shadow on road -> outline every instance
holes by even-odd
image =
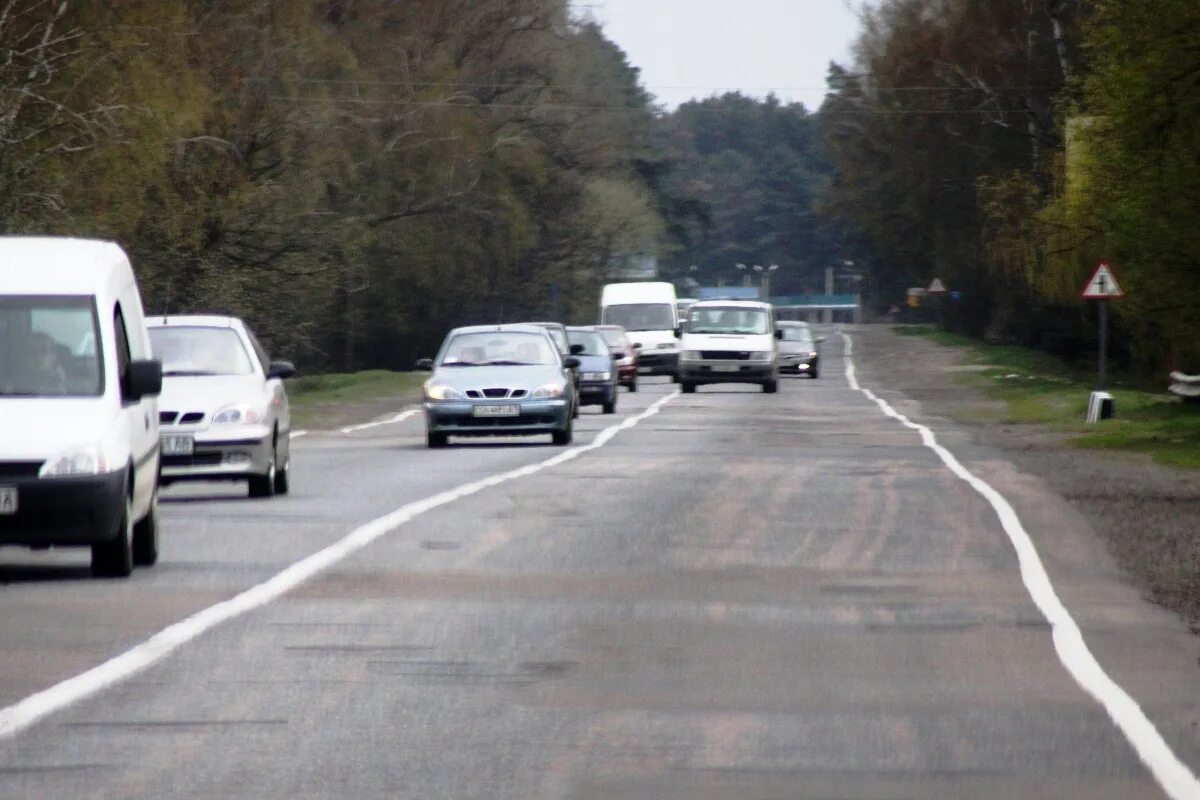
[[[10,565],[0,564],[0,585],[30,583],[76,581],[94,579],[89,565]]]

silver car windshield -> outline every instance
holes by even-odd
[[[765,334],[770,331],[770,320],[766,311],[759,308],[731,307],[707,307],[700,309],[692,308],[688,324],[688,332],[700,334],[735,334],[748,335]]]
[[[0,397],[83,397],[100,396],[103,392],[103,371],[95,301],[90,297],[44,297],[16,296],[0,298]]]
[[[811,333],[808,328],[794,327],[782,327],[782,341],[801,343],[811,347],[812,339]]]
[[[557,359],[549,340],[545,336],[530,333],[506,332],[460,333],[447,344],[440,365],[450,367],[493,366],[500,365],[553,365]]]
[[[151,345],[155,356],[163,362],[163,376],[250,375],[253,371],[253,365],[238,333],[231,328],[188,326],[165,326],[150,328]]]

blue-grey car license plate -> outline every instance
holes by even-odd
[[[18,509],[18,493],[16,487],[0,487],[0,515],[15,515]]]
[[[481,405],[473,407],[473,415],[476,417],[512,417],[519,416],[520,410],[519,406],[515,405]]]

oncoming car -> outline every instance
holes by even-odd
[[[594,327],[605,339],[612,353],[617,368],[619,384],[628,388],[630,392],[636,392],[638,388],[638,352],[640,345],[633,343],[623,327],[616,325],[599,325]]]
[[[579,396],[580,405],[601,405],[604,414],[615,414],[618,401],[618,374],[616,359],[603,335],[592,327],[572,327],[567,329],[568,338],[576,357],[580,362],[579,372],[581,377]]]
[[[424,386],[428,447],[445,447],[449,436],[494,436],[550,434],[555,445],[568,445],[573,439],[573,420],[578,402],[572,372],[581,365],[576,357],[564,357],[547,329],[534,325],[503,325],[460,328],[450,331],[436,359],[421,359],[416,367],[433,373]]]
[[[158,408],[162,449],[162,484],[167,485],[180,481],[245,480],[251,497],[265,497],[289,492],[291,417],[283,379],[295,373],[292,363],[272,360],[241,320],[227,316],[177,316],[149,318],[148,324],[153,351],[163,364],[163,389]]]
[[[779,350],[780,372],[785,373],[793,373],[815,379],[819,377],[819,364],[820,360],[819,345],[825,338],[816,337],[807,323],[795,321],[776,321],[776,327],[780,331]]]

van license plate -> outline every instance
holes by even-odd
[[[473,415],[477,417],[515,417],[520,415],[520,407],[516,405],[480,405],[473,408]]]
[[[740,371],[740,367],[736,365],[716,365],[711,368],[715,372],[736,372]]]
[[[16,487],[0,487],[0,515],[15,515],[18,509],[18,493]]]
[[[194,441],[192,436],[188,435],[167,435],[162,437],[162,454],[165,456],[189,456],[193,454],[194,450]]]

